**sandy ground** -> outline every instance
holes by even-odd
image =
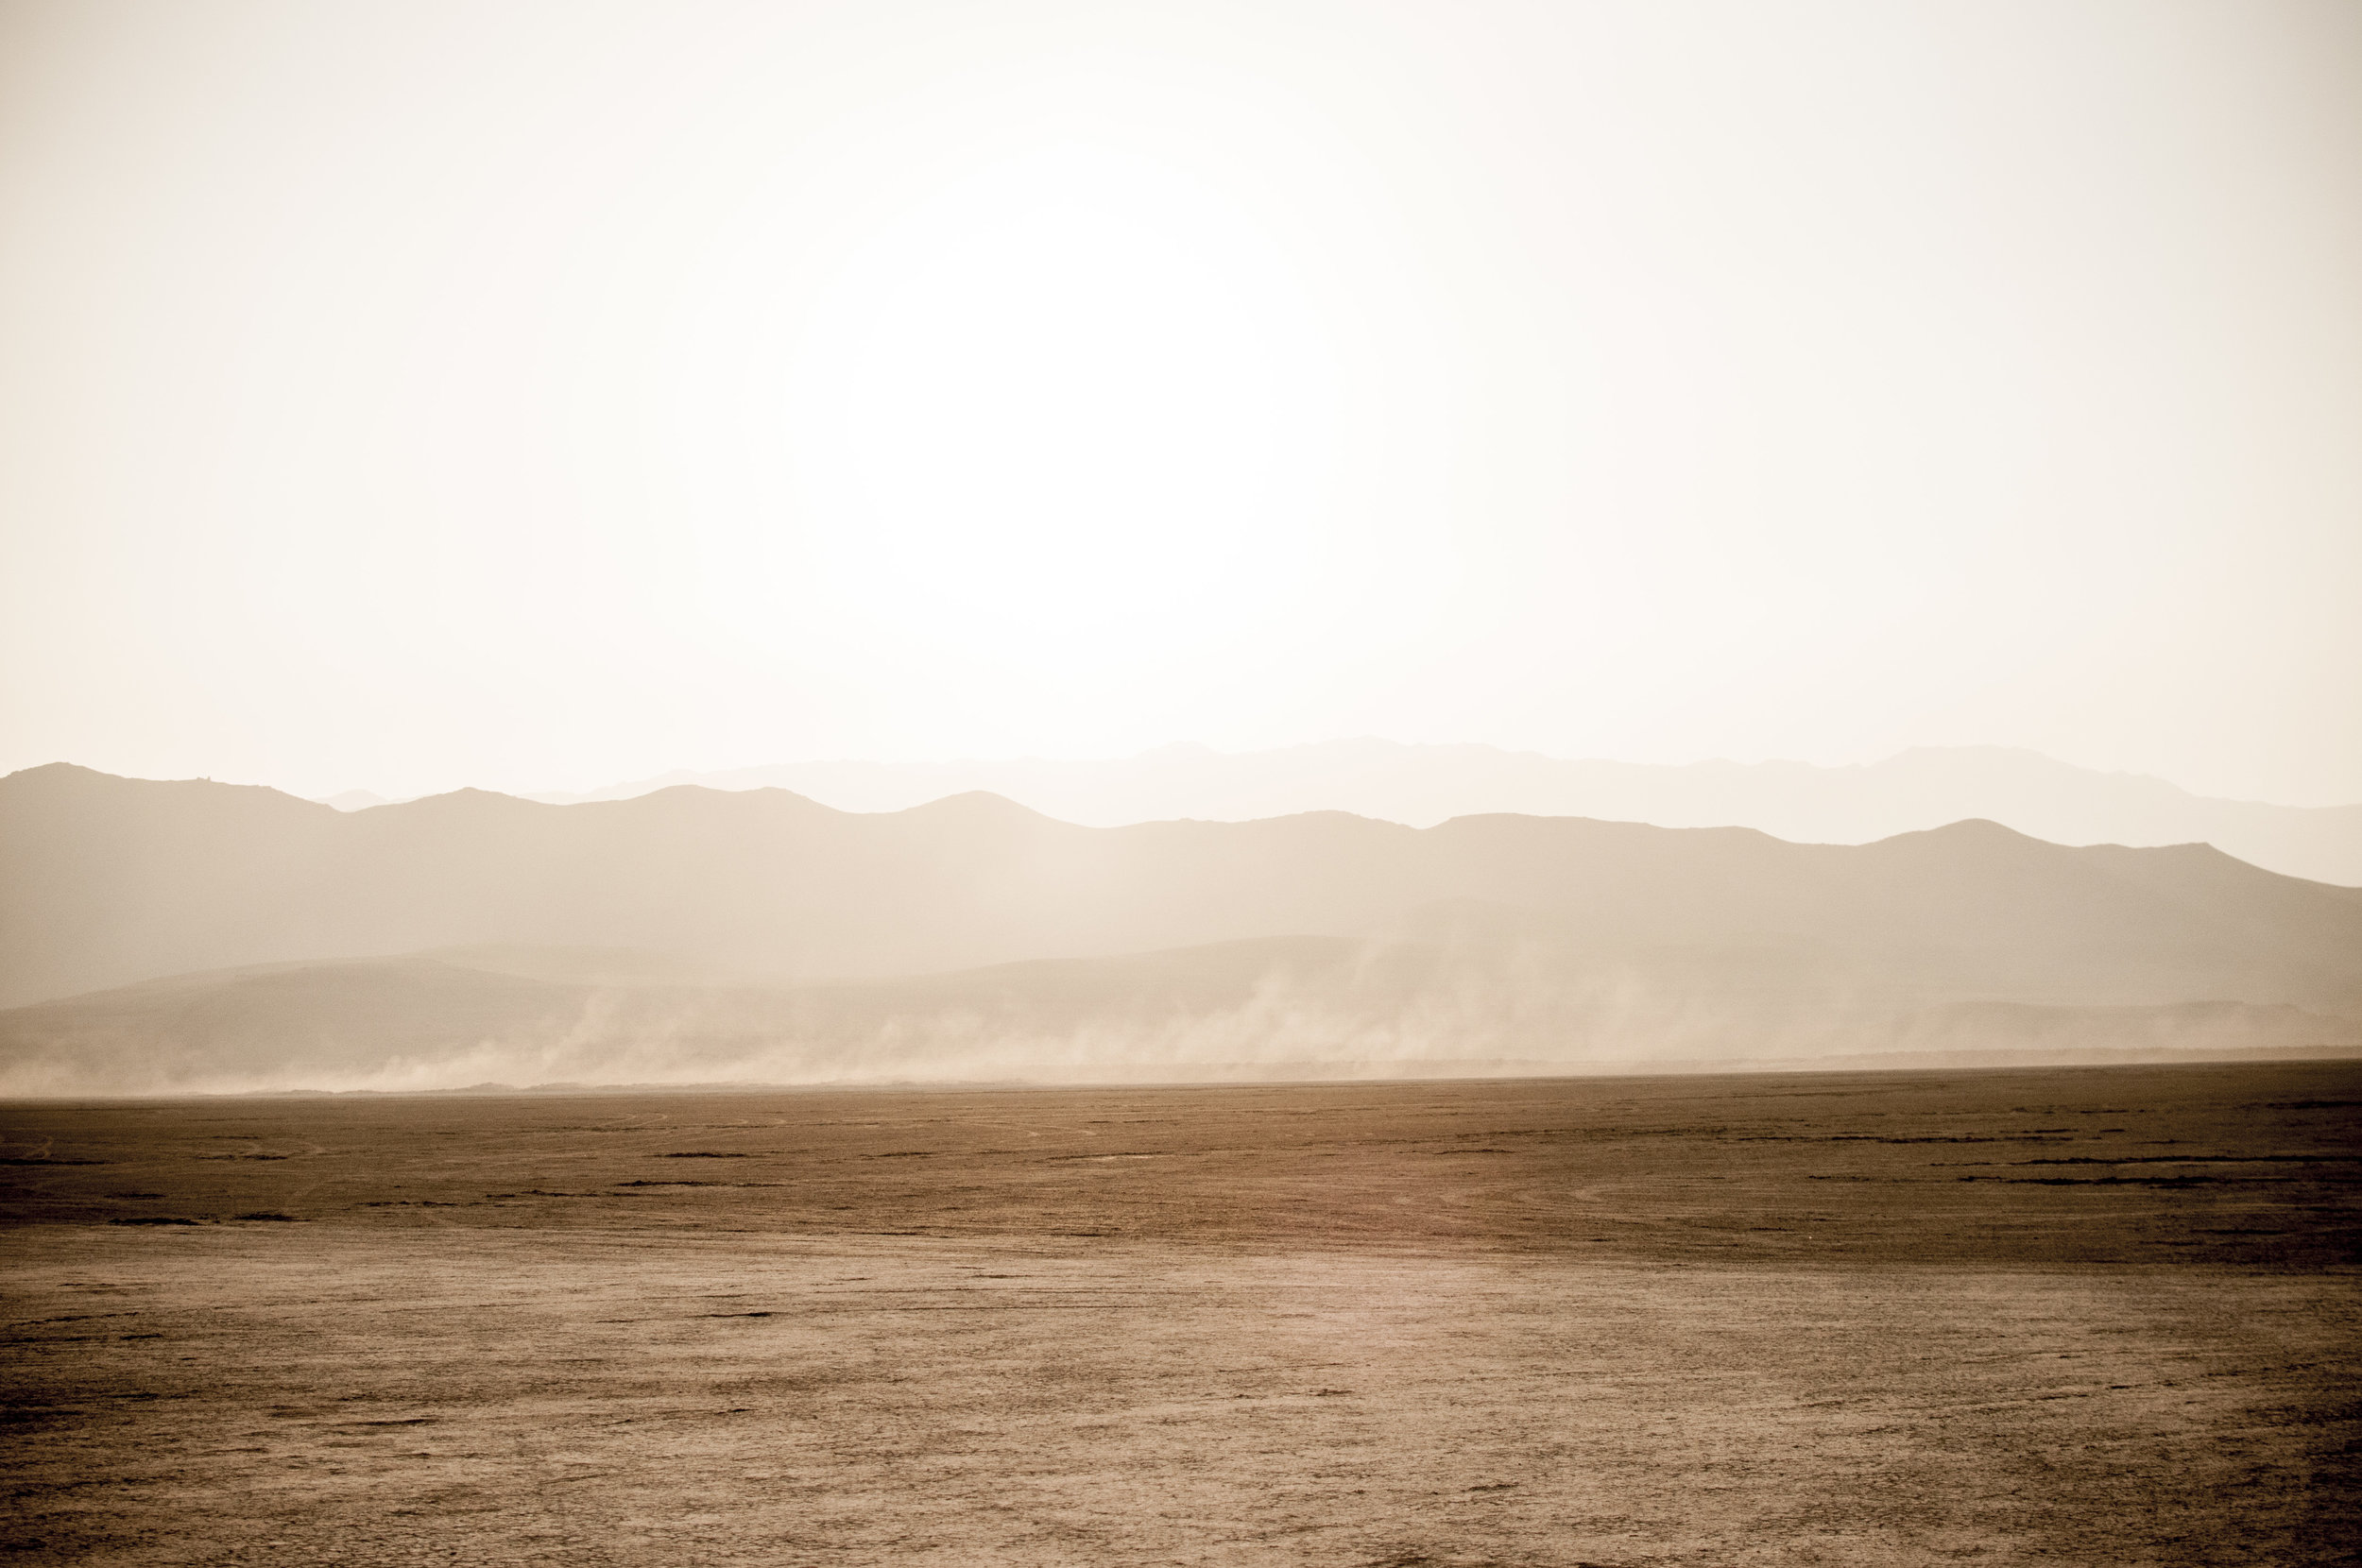
[[[18,1561],[1104,1564],[2280,1564],[2358,1560],[2353,1066],[1587,1084],[1003,1094],[5,1107],[9,1188],[6,1541]]]

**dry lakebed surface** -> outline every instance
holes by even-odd
[[[2362,1066],[2305,1064],[1157,1088],[296,1097],[4,1105],[7,1560],[31,1563],[1121,1564],[1551,1565],[2327,1563],[2357,1560],[2356,1257]]]

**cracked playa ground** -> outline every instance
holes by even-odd
[[[900,1095],[775,1095],[7,1108],[9,1175],[7,1540],[18,1561],[1109,1564],[2302,1563],[2350,1560],[2356,1537],[2352,1066],[1769,1080]]]

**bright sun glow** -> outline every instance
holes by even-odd
[[[852,595],[893,634],[925,642],[1046,651],[1087,634],[1094,659],[1137,660],[1189,628],[1194,639],[1296,596],[1306,569],[1304,520],[1320,514],[1337,388],[1287,258],[1243,213],[1155,162],[1089,146],[1057,146],[984,170],[918,205],[858,250],[823,298],[781,409],[778,437],[790,459],[801,516],[828,522],[811,556],[830,587]]]
[[[2362,774],[2362,270],[2355,8],[2295,0],[2122,6],[1239,0],[419,5],[21,3],[0,8],[0,771],[66,758],[116,771],[409,793],[470,783],[527,790],[815,757],[1112,756],[1182,739],[1237,750],[1361,733],[1660,761],[1726,756],[1866,761],[1912,744],[2010,743],[2229,794],[2343,802]]]

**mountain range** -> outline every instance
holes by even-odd
[[[2275,875],[2209,847],[2060,846],[1979,820],[1856,845],[1792,844],[1746,827],[1685,828],[1495,812],[1418,827],[1331,810],[1238,823],[1180,820],[1086,827],[980,793],[885,813],[845,812],[786,791],[673,787],[622,800],[557,806],[471,791],[349,813],[258,787],[124,779],[60,763],[0,778],[0,1087],[93,1093],[111,1084],[437,1082],[454,1075],[829,1078],[1255,1063],[1583,1062],[1778,1058],[2104,1041],[2195,1049],[2350,1045],[2362,1012],[2362,891]]]
[[[849,811],[896,811],[961,793],[989,791],[1068,823],[1105,827],[1176,817],[1235,822],[1333,809],[1420,827],[1465,815],[1507,812],[1637,822],[1665,827],[1747,826],[1794,842],[1861,844],[1965,819],[1989,819],[2053,844],[2148,845],[2205,843],[2263,868],[2338,884],[2362,884],[2362,805],[2305,808],[2202,797],[2153,777],[2077,768],[2029,751],[1993,747],[1919,748],[1867,766],[1824,767],[1782,761],[1668,766],[1560,758],[1482,745],[1414,745],[1363,738],[1228,755],[1196,744],[1169,745],[1124,758],[1088,760],[816,761],[704,773],[677,772],[583,793],[541,792],[525,797],[559,805],[625,799],[685,784],[723,790],[781,788]],[[378,796],[355,790],[328,802],[349,810],[386,804]]]

